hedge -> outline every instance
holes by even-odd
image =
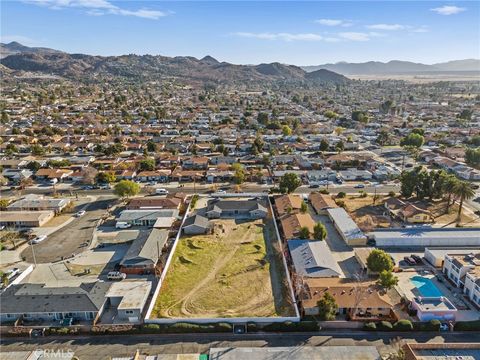
[[[273,323],[263,326],[262,329],[263,331],[282,332],[280,331],[291,332],[314,331],[318,331],[319,327],[318,323],[314,321],[310,321],[292,322],[288,321],[281,323]]]
[[[410,320],[402,320],[404,319],[397,321],[393,326],[394,330],[399,331],[411,331],[413,330],[413,326]]]
[[[435,319],[428,322],[417,322],[413,323],[413,329],[416,331],[439,331],[440,329],[441,322]]]
[[[373,322],[369,322],[364,324],[364,329],[367,330],[372,331],[376,331],[377,329],[376,324]]]
[[[377,324],[377,328],[381,331],[389,331],[393,330],[393,326],[390,322],[386,321],[382,321],[378,323]]]
[[[454,326],[454,330],[457,331],[480,331],[480,320],[476,320],[478,321],[462,322],[456,322]]]

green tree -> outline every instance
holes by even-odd
[[[370,271],[374,272],[379,273],[383,271],[392,271],[394,267],[394,264],[391,258],[385,251],[378,249],[373,249],[369,255],[367,259],[367,267]]]
[[[300,228],[298,235],[300,239],[309,239],[310,237],[310,231],[308,227],[306,226],[304,226]]]
[[[466,181],[458,181],[455,185],[453,189],[453,193],[460,199],[459,207],[457,217],[457,223],[459,223],[461,219],[461,215],[463,207],[464,200],[472,199],[475,195],[475,191],[472,186],[472,184]]]
[[[352,113],[351,117],[353,121],[356,121],[364,123],[368,123],[369,119],[369,118],[366,112],[364,111],[354,110],[356,111],[352,111]]]
[[[234,172],[234,182],[239,185],[240,184],[242,184],[245,180],[245,171],[243,165],[239,163],[236,163],[232,164],[232,169]]]
[[[258,123],[262,124],[266,124],[268,122],[269,118],[268,114],[263,112],[259,112],[261,113],[258,113],[257,118]]]
[[[116,177],[114,173],[110,172],[98,172],[95,178],[97,183],[104,183],[104,184],[108,183],[112,183],[116,181]]]
[[[344,149],[344,144],[342,140],[341,140],[335,145],[335,149],[339,152],[342,152]]]
[[[314,227],[314,238],[318,240],[325,240],[325,239],[327,236],[327,230],[324,224],[319,222],[320,223],[316,223]]]
[[[319,151],[324,151],[324,152],[329,150],[329,144],[327,140],[326,139],[322,139],[320,143],[319,149],[321,150]]]
[[[323,115],[327,118],[330,119],[334,119],[338,117],[338,114],[331,110],[326,110],[328,111],[325,111]]]
[[[147,158],[140,161],[139,166],[139,170],[142,171],[151,171],[155,170],[156,165],[155,163],[155,159],[151,158]]]
[[[305,201],[302,201],[300,209],[301,213],[305,214],[305,212],[306,214],[308,210],[308,206]]]
[[[325,321],[329,321],[334,320],[338,311],[338,306],[333,296],[327,291],[323,296],[317,303],[318,308],[319,312],[319,316],[320,320]]]
[[[33,172],[34,172],[38,171],[41,167],[40,163],[39,163],[36,161],[32,161],[27,164],[26,168]]]
[[[379,277],[377,281],[377,284],[387,290],[392,288],[397,285],[399,280],[391,271],[384,270],[380,272]]]
[[[156,152],[157,148],[157,146],[153,141],[149,140],[147,143],[147,151],[150,152]]]
[[[416,148],[420,148],[424,143],[424,137],[421,135],[417,133],[410,133],[410,134],[402,139],[400,143],[401,146],[411,146]]]
[[[140,191],[140,185],[135,182],[128,180],[122,180],[116,184],[114,188],[114,194],[115,194],[120,197],[125,198],[129,198],[129,197],[137,195]]]
[[[282,132],[283,136],[290,136],[292,134],[292,130],[288,125],[284,125],[282,128]]]
[[[452,197],[454,194],[454,190],[458,180],[454,175],[450,174],[448,174],[446,179],[444,180],[443,187],[443,192],[447,194],[448,195],[445,213],[448,214],[450,209]]]
[[[473,167],[479,167],[480,165],[480,148],[475,148],[477,149],[467,149],[465,153],[465,160],[467,164]]]
[[[284,193],[291,193],[302,184],[301,179],[294,173],[285,173],[281,178],[279,186],[281,192]]]

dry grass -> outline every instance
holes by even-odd
[[[65,263],[65,265],[70,273],[74,276],[89,275],[98,275],[102,273],[106,267],[108,265],[104,264],[88,265],[84,265],[69,263]],[[86,274],[86,270],[89,269],[90,273]]]
[[[159,317],[182,318],[262,316],[277,316],[270,275],[270,264],[267,259],[266,242],[274,239],[265,239],[264,233],[270,233],[265,230],[266,224],[260,220],[238,223],[233,220],[216,220],[213,235],[201,235],[181,238],[177,247],[165,280],[155,306],[154,316]]]
[[[59,226],[63,224],[69,219],[71,218],[71,215],[63,214],[56,216],[45,224],[43,227],[55,227]]]

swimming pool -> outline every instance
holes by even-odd
[[[434,283],[428,278],[427,278],[420,276],[415,276],[409,279],[412,283],[418,290],[423,297],[439,297],[443,296],[442,292],[438,289]]]

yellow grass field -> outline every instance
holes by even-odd
[[[282,304],[283,269],[267,248],[266,241],[276,241],[272,222],[259,220],[243,222],[235,222],[235,220],[215,220],[213,234],[182,237],[177,247],[170,267],[157,299],[153,316],[159,318],[260,317],[290,315],[293,310],[290,306]],[[279,292],[278,296],[274,297],[274,292]]]

